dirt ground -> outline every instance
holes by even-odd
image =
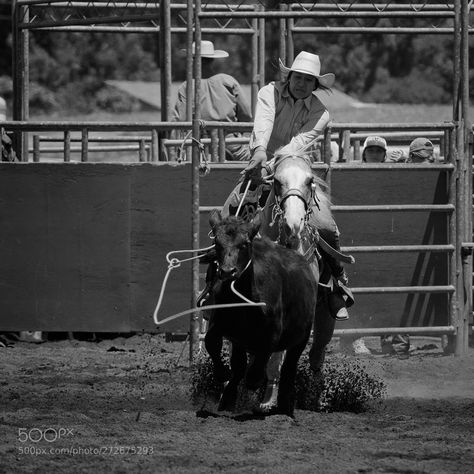
[[[0,472],[79,473],[142,473],[209,473],[213,472],[246,473],[351,473],[355,472],[398,473],[472,473],[474,468],[474,348],[463,358],[444,355],[439,341],[413,339],[415,349],[407,359],[383,355],[377,350],[377,338],[366,339],[376,355],[365,358],[365,363],[385,380],[388,388],[387,398],[362,413],[319,413],[297,410],[294,420],[284,416],[275,416],[260,420],[238,421],[229,417],[198,418],[189,396],[188,348],[180,342],[166,343],[163,336],[143,335],[97,342],[62,341],[39,344],[15,343],[13,347],[1,348],[0,399]]]

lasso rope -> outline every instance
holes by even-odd
[[[158,301],[153,314],[154,323],[158,326],[185,315],[202,311],[203,307],[192,308],[172,315],[159,321],[158,319],[158,313],[161,306],[168,278],[172,270],[181,266],[181,263],[201,258],[204,254],[198,255],[181,260],[169,257],[173,254],[182,253],[188,253],[203,252],[214,248],[214,244],[205,248],[193,250],[178,250],[167,253],[166,258],[169,265],[162,284]],[[226,308],[237,307],[246,307],[250,306],[257,307],[262,307],[267,305],[263,302],[252,302],[234,288],[235,279],[231,284],[231,288],[234,293],[245,302],[243,303],[239,303],[212,305],[205,306],[206,310]],[[251,182],[249,179],[236,213],[237,216],[241,209],[242,204],[250,187]],[[244,271],[250,266],[251,260],[249,261],[243,271]]]

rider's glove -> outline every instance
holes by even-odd
[[[267,158],[266,151],[258,147],[254,152],[252,157],[248,165],[248,166],[240,173],[249,179],[261,179],[261,169],[265,166]]]

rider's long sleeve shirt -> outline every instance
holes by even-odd
[[[314,93],[305,99],[294,100],[288,90],[288,83],[273,82],[261,88],[258,94],[253,131],[251,136],[250,147],[252,151],[259,147],[265,150],[269,159],[277,149],[292,142],[298,148],[307,145],[322,134],[330,119],[329,113],[324,105]]]

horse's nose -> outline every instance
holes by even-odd
[[[300,229],[295,229],[295,228],[291,226],[285,221],[283,228],[285,233],[286,239],[285,239],[288,247],[293,249],[297,249],[299,245],[300,239]]]
[[[225,280],[234,278],[237,272],[237,268],[235,267],[221,267],[219,270],[219,277],[221,280]]]

